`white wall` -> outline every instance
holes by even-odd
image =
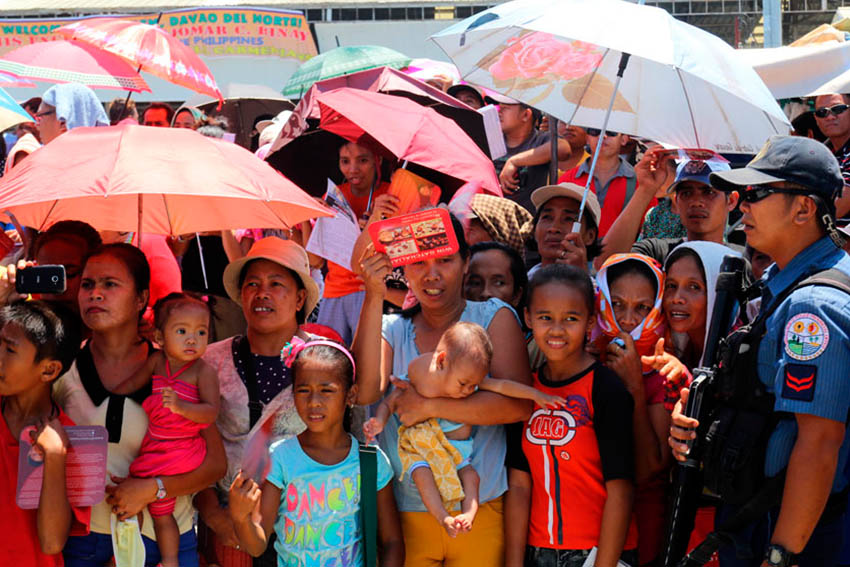
[[[315,26],[316,30],[316,39],[321,53],[337,46],[336,37],[340,46],[367,45],[373,44],[392,48],[413,58],[428,58],[437,60],[448,61],[447,57],[439,47],[427,38],[451,25],[458,20],[424,20],[422,21],[369,21],[347,22],[317,22]]]

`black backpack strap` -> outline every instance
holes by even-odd
[[[835,268],[832,268],[816,273],[807,278],[798,284],[795,289],[808,286],[817,285],[831,287],[850,295],[850,276],[844,272]]]
[[[835,268],[831,268],[803,276],[777,296],[772,302],[769,308],[760,312],[757,318],[753,321],[752,326],[754,328],[758,325],[764,326],[769,317],[793,292],[805,287],[814,286],[821,286],[832,287],[850,295],[850,276],[844,272]]]
[[[234,339],[234,341],[238,341],[235,349],[244,365],[244,381],[248,393],[249,423],[249,429],[254,427],[261,417],[264,406],[259,400],[254,362],[254,357],[250,350],[250,345],[246,336],[241,336]]]

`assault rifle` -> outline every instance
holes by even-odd
[[[664,567],[675,567],[681,565],[686,552],[703,488],[703,479],[701,457],[701,441],[705,433],[717,384],[717,359],[719,343],[728,333],[731,328],[744,284],[745,259],[726,255],[722,262],[716,285],[716,296],[702,360],[703,365],[695,370],[684,415],[698,420],[697,438],[689,442],[688,460],[678,463],[674,475],[673,505],[668,520],[665,544],[662,557]]]

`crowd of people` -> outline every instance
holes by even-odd
[[[462,84],[447,91],[472,108],[496,103],[508,153],[493,162],[505,195],[475,194],[463,215],[450,215],[458,252],[397,267],[375,248],[366,227],[398,214],[398,202],[382,172],[382,157],[368,146],[339,141],[339,188],[361,225],[349,268],[307,252],[310,222],[283,231],[259,227],[168,237],[117,232],[96,230],[79,218],[60,221],[41,232],[7,227],[11,245],[0,278],[0,466],[2,563],[12,565],[314,566],[365,565],[370,520],[361,522],[367,482],[374,482],[378,561],[381,566],[475,565],[517,567],[660,566],[677,462],[689,462],[691,442],[706,426],[684,412],[696,368],[714,365],[710,332],[722,264],[727,257],[746,259],[747,302],[731,315],[743,349],[727,351],[721,370],[735,373],[738,396],[712,426],[723,434],[704,472],[717,482],[701,495],[690,548],[732,518],[740,524],[712,559],[721,566],[850,565],[850,519],[847,515],[850,384],[842,374],[850,361],[850,266],[839,221],[850,209],[850,96],[825,94],[812,101],[813,130],[771,138],[747,166],[734,168],[721,156],[687,156],[620,133],[568,125],[550,133],[533,107]],[[75,127],[135,123],[151,127],[192,128],[207,136],[224,137],[230,125],[193,107],[151,103],[139,114],[134,104],[118,98],[106,109],[86,87],[65,83],[24,104],[35,120],[18,127],[3,169],[7,174],[40,148]],[[89,508],[70,504],[65,475],[69,446],[66,426],[103,426],[108,436],[105,498]],[[24,510],[16,504],[19,454],[30,444],[44,467],[38,508]],[[67,290],[33,297],[16,292],[16,276],[31,265],[64,265]],[[256,150],[264,157],[286,119],[284,115],[255,124]],[[761,485],[778,487],[776,497],[743,521],[740,515]],[[376,470],[366,476],[361,443],[377,443]],[[594,151],[599,153],[585,206],[581,208]],[[747,467],[756,471],[748,489],[736,481]],[[549,180],[550,158],[556,154],[558,180]]]

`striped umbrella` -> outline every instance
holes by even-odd
[[[172,83],[222,100],[221,94],[209,69],[193,49],[158,26],[114,18],[98,17],[73,22],[57,29],[57,33],[65,37],[85,43],[119,57],[141,70],[152,74]]]
[[[61,83],[73,82],[83,84],[92,88],[105,88],[138,92],[151,90],[143,79],[133,67],[118,56],[80,42],[58,40],[48,42],[31,44],[16,49],[4,55],[0,60],[0,70],[24,79]]]
[[[405,67],[411,62],[411,58],[394,50],[380,46],[366,45],[358,46],[339,47],[312,58],[300,66],[297,71],[293,74],[282,91],[283,95],[290,98],[300,98],[315,82],[356,72],[383,66],[399,69]]]
[[[0,87],[7,88],[34,88],[38,86],[35,83],[19,77],[13,74],[5,72],[0,72]]]

